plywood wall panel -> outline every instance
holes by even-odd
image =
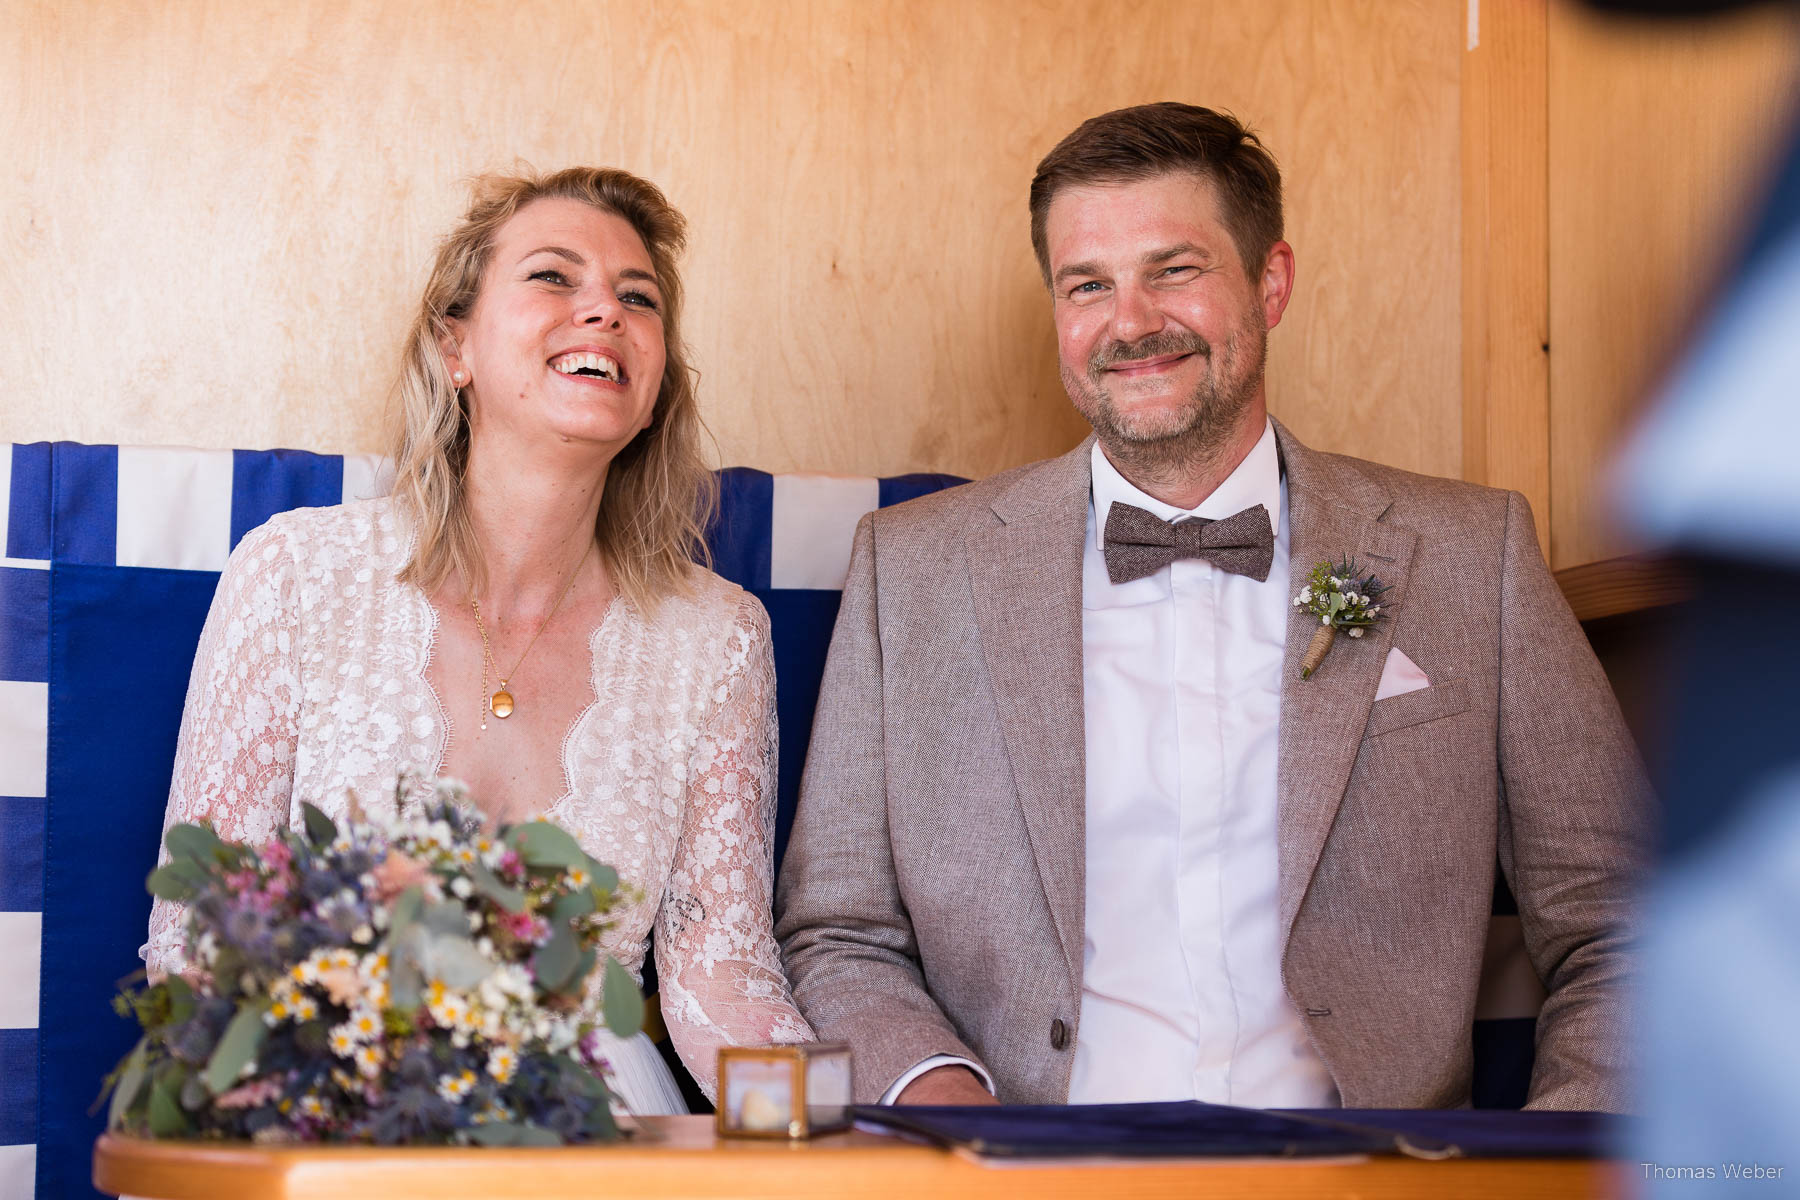
[[[434,239],[461,207],[460,177],[515,161],[614,163],[656,179],[692,220],[689,333],[721,459],[783,470],[990,472],[1069,447],[1084,431],[1058,385],[1047,305],[1029,252],[1024,199],[1034,161],[1082,117],[1121,104],[1173,97],[1233,109],[1261,129],[1287,171],[1299,293],[1272,345],[1273,408],[1314,444],[1449,475],[1461,465],[1457,88],[1464,5],[1436,0],[1090,4],[1056,0],[754,0],[612,4],[471,0],[452,5],[196,0],[186,4],[9,0],[0,29],[0,71],[14,100],[0,109],[0,327],[0,437],[376,450],[394,352]]]
[[[1572,4],[1554,4],[1549,30],[1550,470],[1552,496],[1551,563],[1561,569],[1613,557],[1630,549],[1608,520],[1604,468],[1626,423],[1683,345],[1692,323],[1733,261],[1739,239],[1794,110],[1800,73],[1800,30],[1792,15],[1772,9],[1703,23],[1626,21],[1598,17]]]

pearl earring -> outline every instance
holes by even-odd
[[[453,382],[459,387],[465,383],[467,378],[466,372],[459,369],[452,374]]]

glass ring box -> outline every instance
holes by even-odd
[[[850,1127],[849,1107],[852,1099],[852,1061],[849,1046],[839,1043],[812,1043],[750,1047],[722,1047],[718,1052],[716,1127],[719,1136],[796,1139]]]

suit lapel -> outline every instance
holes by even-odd
[[[1278,755],[1278,833],[1280,916],[1284,945],[1314,872],[1350,777],[1393,636],[1394,620],[1382,620],[1361,640],[1340,636],[1318,670],[1304,682],[1299,676],[1301,659],[1318,625],[1317,619],[1291,607],[1284,655]],[[1373,574],[1392,589],[1382,599],[1383,605],[1403,605],[1417,536],[1413,531],[1380,522],[1391,501],[1385,491],[1345,460],[1309,451],[1276,423],[1287,478],[1290,537],[1289,595],[1298,593],[1316,563],[1354,557],[1360,573]]]
[[[992,504],[1001,523],[974,530],[966,537],[974,609],[1004,737],[1041,883],[1074,979],[1080,980],[1085,908],[1085,725],[1083,699],[1082,565],[1090,484],[1090,439],[1075,450],[1026,473]]]

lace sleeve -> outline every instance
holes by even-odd
[[[232,555],[222,575],[198,644],[182,720],[164,826],[207,818],[222,838],[260,843],[288,824],[300,694],[296,648],[298,606],[295,568],[279,529],[266,525],[246,536]],[[158,899],[152,907],[148,942],[141,952],[153,976],[183,970],[184,912],[180,905]]]
[[[654,936],[664,1017],[681,1058],[709,1098],[715,1096],[716,1050],[720,1045],[810,1041],[814,1034],[794,1005],[772,930],[773,844],[777,752],[773,665],[766,614],[755,600],[747,597],[739,609],[728,647],[726,669],[716,686],[690,765],[681,832]]]

